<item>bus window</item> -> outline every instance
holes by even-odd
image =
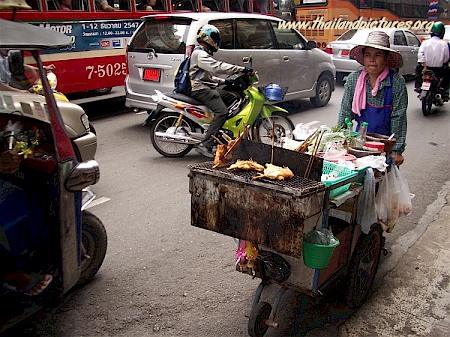
[[[229,0],[229,4],[230,12],[250,12],[249,7],[249,1],[253,1],[251,0]]]
[[[193,0],[173,0],[172,3],[173,8],[174,10],[189,11],[194,11],[196,10],[195,1]]]
[[[48,10],[52,11],[55,10],[75,10],[88,11],[88,4],[83,0],[47,0],[47,4]]]
[[[225,12],[225,0],[202,0],[202,6],[203,8],[207,8],[211,11],[216,11]]]
[[[269,1],[272,1],[270,0],[254,0],[253,3],[253,12],[264,13],[269,13],[270,11],[270,6]]]
[[[41,9],[40,1],[36,0],[26,0],[26,2],[33,10],[37,10],[40,11]]]
[[[57,0],[48,0],[47,2],[47,6],[48,10],[60,10],[60,2]]]
[[[162,0],[137,0],[136,3],[136,10],[153,11],[166,11],[166,2]]]

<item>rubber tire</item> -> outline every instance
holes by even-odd
[[[184,149],[180,151],[175,153],[170,153],[163,150],[159,145],[156,140],[154,135],[156,130],[164,119],[170,118],[174,118],[175,122],[178,118],[179,114],[171,112],[168,112],[157,117],[150,129],[150,136],[152,144],[156,151],[162,155],[169,158],[178,157],[183,157],[192,150],[193,146],[188,144]],[[183,122],[186,127],[189,127],[190,130],[194,130],[192,126],[186,119],[183,119]],[[174,144],[177,145],[182,146],[182,144]],[[164,131],[168,130],[166,128]],[[169,144],[171,143],[166,143]]]
[[[382,231],[381,226],[374,224],[369,234],[361,234],[354,251],[350,264],[350,269],[347,278],[346,298],[345,299],[348,306],[352,308],[357,308],[363,304],[369,294],[372,285],[378,268],[383,244]],[[367,264],[367,253],[369,253],[369,257],[371,264],[368,273],[362,264]],[[363,275],[363,279],[361,283],[360,281]],[[369,249],[371,250],[370,252],[366,251]],[[360,274],[364,271],[364,275]]]
[[[317,82],[316,91],[316,96],[310,98],[310,101],[314,107],[322,107],[328,104],[329,100],[331,99],[332,89],[332,81],[329,76],[325,75],[321,75],[318,80]]]
[[[90,256],[90,260],[83,257],[82,255],[80,280],[79,278],[78,285],[83,285],[91,281],[100,268],[104,260],[107,249],[107,235],[105,227],[100,219],[90,212],[86,210],[82,212],[82,244],[86,254]]]
[[[262,302],[257,303],[250,313],[248,325],[248,334],[252,337],[263,337],[267,331],[269,327],[263,322],[269,318],[272,308],[270,304],[264,301],[260,301]]]
[[[285,114],[274,112],[272,116],[273,116],[277,119],[282,119],[289,127],[290,139],[294,139],[293,132],[293,131],[295,127],[293,123]],[[272,141],[268,142],[261,140],[259,129],[261,127],[263,120],[262,118],[258,118],[256,122],[255,123],[253,134],[253,140],[264,143],[270,145],[272,145]],[[275,144],[282,140],[277,138],[280,138],[286,136],[286,130],[284,129],[280,131],[284,132],[283,133],[282,135],[277,136],[275,140]]]
[[[107,87],[105,88],[98,89],[91,91],[94,93],[98,95],[105,95],[111,92],[112,91],[112,87]]]
[[[432,102],[432,95],[431,91],[428,91],[426,95],[422,100],[422,111],[424,116],[427,116],[431,114]]]

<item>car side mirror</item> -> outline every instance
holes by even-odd
[[[307,49],[309,50],[312,49],[317,48],[317,43],[314,41],[308,41],[306,47],[307,45]]]
[[[88,186],[92,185],[97,183],[100,177],[99,167],[98,163],[94,160],[88,160],[90,161],[81,162],[76,165],[69,174],[65,182],[65,187],[68,191],[73,192],[77,192]]]

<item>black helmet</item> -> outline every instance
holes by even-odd
[[[214,25],[206,24],[199,29],[197,35],[197,41],[206,43],[211,52],[215,52],[219,49],[221,41],[220,32]]]

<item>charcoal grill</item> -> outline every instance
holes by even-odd
[[[284,254],[298,258],[302,255],[302,239],[304,230],[311,229],[320,223],[327,196],[327,187],[320,182],[323,160],[317,157],[310,176],[316,180],[303,178],[310,156],[275,147],[273,151],[273,164],[290,168],[295,174],[294,178],[283,180],[274,180],[263,178],[256,180],[251,179],[259,172],[236,170],[228,172],[225,168],[213,168],[212,162],[190,165],[191,225],[214,231],[232,237],[250,241],[266,246]],[[252,159],[261,164],[270,163],[272,156],[272,146],[243,140],[235,150],[231,163],[238,159],[246,160]]]

